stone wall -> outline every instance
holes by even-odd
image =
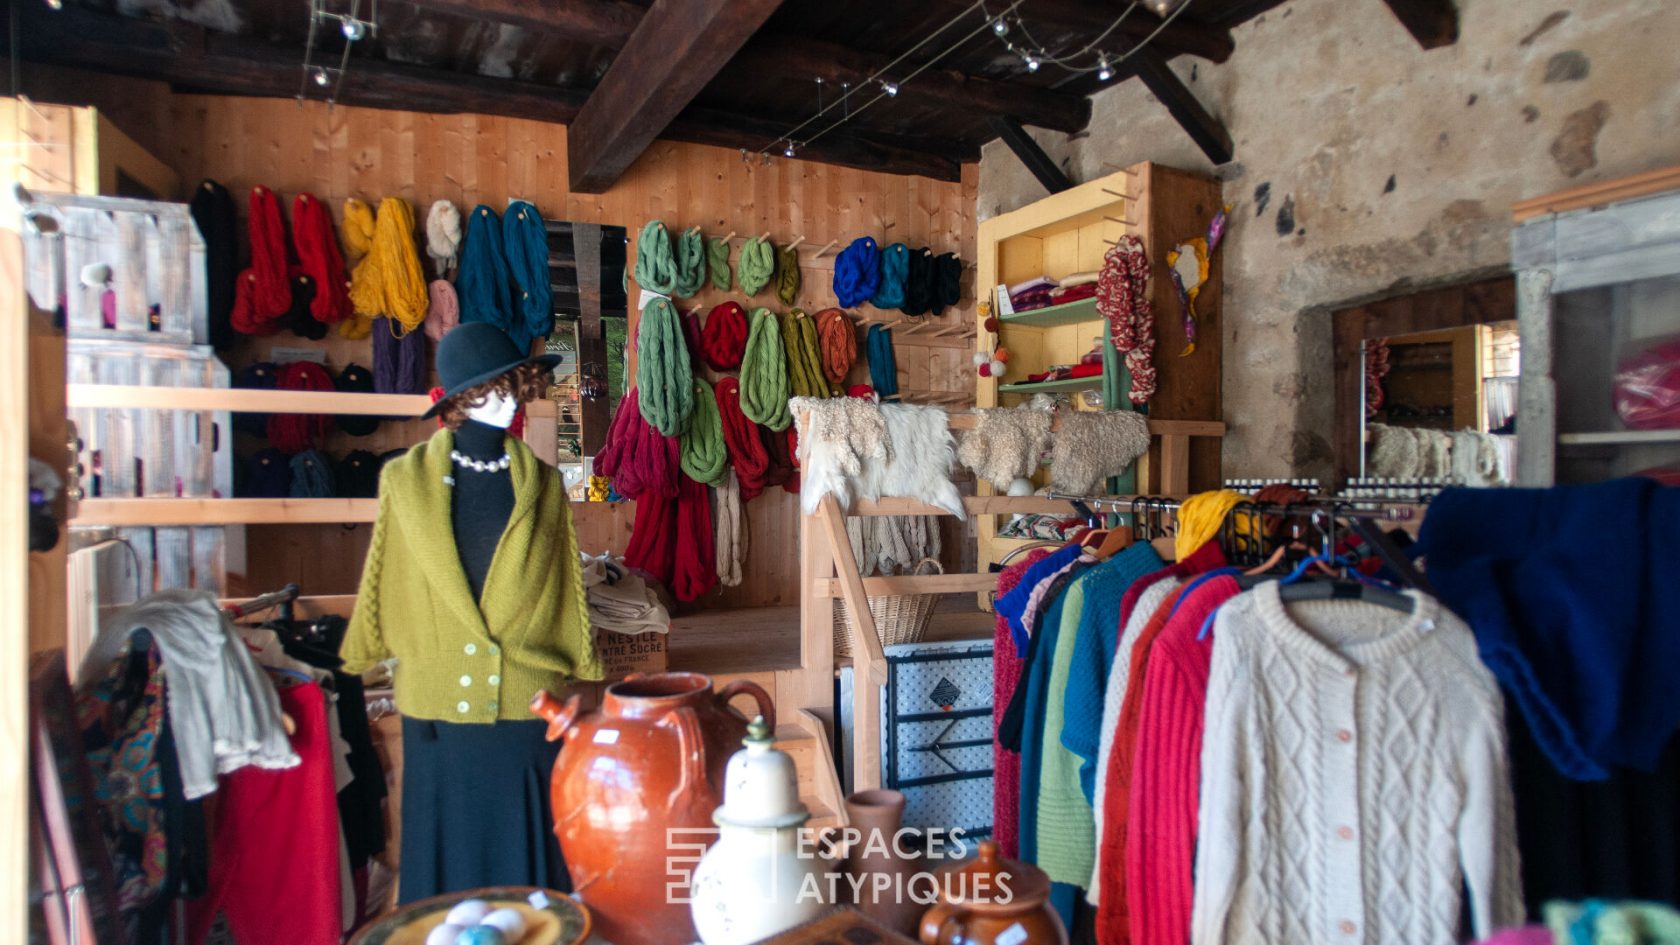
[[[1488,275],[1509,266],[1510,204],[1519,199],[1680,162],[1680,4],[1672,0],[1459,0],[1462,33],[1456,45],[1425,52],[1378,0],[1295,0],[1235,29],[1236,53],[1221,66],[1180,58],[1173,67],[1209,110],[1224,122],[1235,144],[1235,161],[1215,169],[1140,82],[1130,81],[1096,95],[1089,131],[1071,137],[1035,129],[1035,136],[1077,183],[1144,159],[1219,174],[1235,210],[1224,246],[1226,475],[1328,475],[1331,456],[1330,311],[1352,302]],[[1030,203],[1046,194],[1001,142],[984,150],[978,192],[980,219]]]

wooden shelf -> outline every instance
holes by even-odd
[[[998,386],[998,393],[1003,394],[1030,394],[1042,392],[1089,390],[1100,390],[1105,378],[1100,374],[1094,376],[1051,381],[1028,383],[1027,382],[1003,384]]]
[[[1002,316],[1000,322],[1004,326],[1052,327],[1101,320],[1102,316],[1096,310],[1096,299],[1092,297],[1043,308]]]
[[[373,522],[377,516],[378,500],[336,498],[304,499],[94,498],[81,501],[71,524],[99,526],[151,526],[269,524],[348,524]]]
[[[1562,433],[1557,436],[1557,441],[1560,446],[1643,445],[1669,443],[1680,443],[1680,429],[1619,431],[1579,433]]]
[[[67,385],[67,406],[73,408],[167,409],[228,411],[252,413],[360,415],[416,419],[433,405],[429,396],[230,388],[177,388],[134,385],[72,383]]]

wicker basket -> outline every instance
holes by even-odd
[[[925,633],[938,600],[938,594],[904,594],[869,597],[869,606],[882,646],[918,642]],[[851,619],[846,601],[841,597],[834,610],[834,654],[840,657],[850,657],[852,653]],[[942,574],[943,570],[938,561],[930,557],[919,561],[911,573],[916,575]]]

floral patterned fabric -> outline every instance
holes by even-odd
[[[94,779],[101,817],[113,854],[119,907],[125,914],[148,904],[160,893],[168,873],[167,840],[165,829],[165,787],[158,751],[163,732],[165,705],[165,676],[156,647],[141,646],[138,636],[127,655],[111,664],[102,680],[77,695],[77,718]]]

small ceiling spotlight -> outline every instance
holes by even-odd
[[[886,80],[880,82],[883,93],[889,97],[895,97],[899,91],[899,87],[897,83]]]
[[[1099,67],[1097,73],[1097,78],[1101,81],[1109,81],[1113,76],[1113,71],[1110,65],[1106,54],[1099,54]]]
[[[341,23],[341,31],[348,42],[356,42],[362,40],[366,34],[366,25],[363,21],[353,18],[346,18]]]
[[[315,67],[312,73],[312,79],[317,86],[322,87],[326,87],[330,82],[330,77],[328,71],[322,67]]]
[[[796,150],[794,144],[790,141],[789,141],[783,151],[784,156],[788,158],[794,158],[796,154]]]
[[[1009,26],[1004,17],[1000,15],[992,24],[992,30],[996,36],[1005,36],[1009,31]]]
[[[1159,16],[1164,18],[1183,5],[1187,0],[1146,0],[1145,5]]]
[[[1040,62],[1036,57],[1029,53],[1023,55],[1023,61],[1026,68],[1029,72],[1037,72],[1040,66]]]

